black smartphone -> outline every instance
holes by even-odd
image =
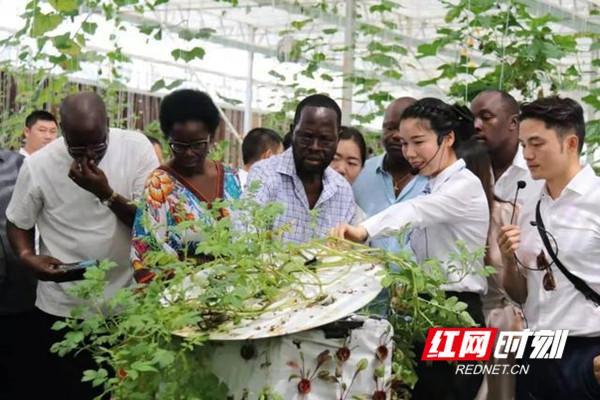
[[[64,279],[61,279],[61,281],[68,281],[83,280],[85,271],[88,268],[98,266],[100,261],[96,260],[86,260],[83,261],[72,263],[63,264],[58,266],[58,269],[65,271]]]

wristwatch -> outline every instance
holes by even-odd
[[[116,191],[112,191],[111,195],[106,199],[102,200],[101,201],[102,204],[108,207],[110,207],[116,199],[118,197],[118,193]]]

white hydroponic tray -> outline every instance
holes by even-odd
[[[211,340],[239,340],[264,338],[280,336],[308,330],[339,320],[364,307],[378,295],[382,288],[381,284],[382,266],[371,264],[360,264],[340,266],[328,266],[325,260],[316,270],[318,282],[312,274],[299,275],[301,283],[292,288],[256,318],[243,320],[239,323],[227,322],[208,334]],[[187,279],[183,283],[186,299],[193,299],[201,293],[206,271],[200,271],[194,276]],[[195,327],[191,327],[175,332],[176,335],[186,337],[206,333]],[[313,301],[302,300],[299,291],[306,298],[313,299]],[[170,296],[167,292],[163,301],[167,302]],[[319,291],[319,281],[322,287]]]

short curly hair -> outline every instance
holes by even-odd
[[[187,89],[181,89],[173,92],[164,97],[160,104],[159,120],[161,129],[164,135],[168,138],[171,134],[174,125],[178,123],[184,123],[190,121],[203,122],[213,137],[220,123],[220,115],[218,109],[208,94],[199,90]]]
[[[300,119],[302,111],[305,107],[319,107],[328,108],[332,110],[336,113],[338,127],[340,127],[342,118],[342,112],[336,102],[327,95],[319,94],[315,94],[307,97],[298,103],[295,113],[293,121],[294,128],[298,123]]]

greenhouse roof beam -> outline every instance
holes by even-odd
[[[307,8],[304,8],[299,5],[286,2],[286,1],[275,2],[271,0],[253,0],[261,6],[267,6],[280,9],[294,14],[303,15],[307,15],[314,18],[323,20],[325,22],[343,28],[346,24],[346,18],[342,16],[320,10],[320,9],[311,7]],[[385,27],[381,27],[384,37],[388,37],[397,40],[402,43],[416,46],[430,42],[428,41],[409,36],[396,32]],[[455,57],[457,52],[449,50],[440,50],[440,54],[450,57]]]
[[[570,11],[548,3],[543,0],[520,0],[526,5],[535,10],[539,10],[545,8],[553,15],[557,16],[561,19],[560,24],[579,31],[584,31],[596,33],[600,33],[600,24],[583,18]],[[260,5],[281,9],[294,14],[305,15],[316,18],[340,27],[344,27],[346,23],[344,16],[331,13],[312,7],[305,8],[298,4],[289,3],[285,1],[275,2],[271,0],[253,0]],[[404,35],[387,28],[382,27],[384,35],[397,40],[403,43],[409,43],[416,46],[429,42],[412,36]],[[439,54],[446,56],[455,57],[456,53],[451,50],[442,49]],[[483,61],[483,58],[475,61]]]
[[[580,32],[590,32],[600,34],[600,23],[588,20],[570,11],[558,6],[549,3],[543,0],[522,0],[520,1],[535,11],[547,10],[552,15],[561,19],[559,23],[564,26],[568,27]]]
[[[249,42],[237,40],[218,34],[212,34],[201,40],[212,42],[223,46],[241,50],[250,51],[272,57],[276,57],[276,51],[267,47],[249,43]],[[126,12],[122,12],[118,14],[122,20],[139,25],[146,23],[160,23],[161,26],[166,28],[170,31],[175,32],[183,31],[184,28],[171,24],[166,23],[136,14]]]
[[[270,57],[277,58],[277,53],[275,49],[229,38],[218,34],[213,34],[201,40],[203,40],[228,47],[252,52]],[[413,88],[420,88],[415,82],[404,80],[391,80],[366,71],[356,69],[357,73],[370,78],[375,78],[379,79],[383,82],[390,83],[397,85],[402,85]],[[136,24],[140,24],[152,22],[159,22],[149,18],[132,13],[122,12],[118,14],[122,20]],[[323,62],[321,67],[337,72],[342,72],[342,66],[333,63]],[[185,28],[171,24],[160,22],[163,27],[173,32],[177,32]],[[308,63],[307,59],[301,57],[299,62]]]

